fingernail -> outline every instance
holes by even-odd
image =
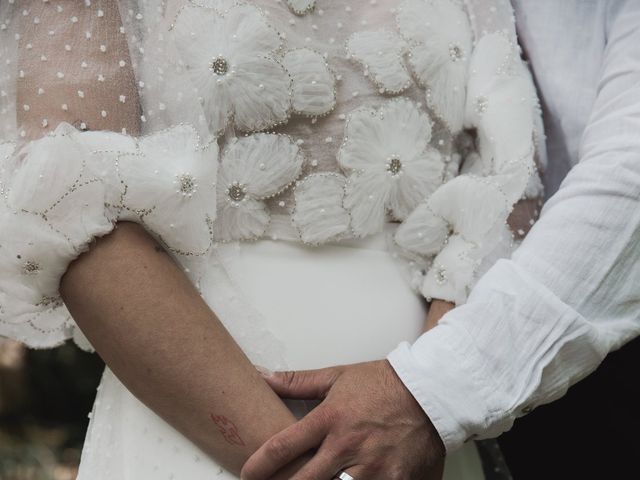
[[[256,369],[263,377],[269,377],[273,376],[274,372],[266,368],[259,365],[254,365]]]

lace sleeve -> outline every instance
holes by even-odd
[[[531,75],[522,59],[515,35],[513,15],[509,2],[497,2],[489,8],[476,0],[467,0],[466,6],[475,36],[475,42],[470,62],[465,113],[465,130],[471,134],[460,138],[470,144],[462,150],[460,174],[437,189],[399,228],[395,238],[398,244],[409,253],[429,260],[418,278],[419,287],[426,299],[437,298],[463,304],[476,279],[499,258],[508,256],[534,221],[542,192],[536,162],[541,166],[545,159],[540,111]]]
[[[59,282],[70,262],[87,249],[94,238],[110,233],[118,220],[140,222],[188,268],[189,260],[207,252],[211,244],[211,220],[215,215],[215,186],[217,163],[217,143],[202,140],[195,127],[174,122],[172,126],[147,136],[138,136],[144,128],[140,82],[135,77],[143,68],[130,53],[131,44],[144,51],[136,36],[140,26],[124,28],[131,14],[123,20],[115,0],[42,2],[43,1],[1,2],[0,51],[16,72],[3,76],[3,131],[17,140],[0,144],[0,316],[0,334],[39,348],[55,346],[72,337],[81,347],[90,347],[75,325],[58,293]],[[15,123],[7,120],[12,106],[16,115]],[[162,111],[153,122],[156,128],[162,120]]]

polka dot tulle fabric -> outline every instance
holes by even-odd
[[[487,8],[476,1],[438,0],[297,1],[173,0],[8,0],[0,3],[0,215],[3,227],[0,236],[0,333],[39,347],[53,346],[71,337],[86,346],[57,292],[59,280],[68,265],[95,237],[107,234],[118,221],[138,221],[164,244],[197,285],[203,274],[203,258],[215,256],[219,245],[265,238],[289,240],[313,246],[368,238],[393,224],[387,247],[405,270],[408,284],[426,297],[463,303],[477,276],[497,258],[508,254],[536,217],[541,188],[537,169],[544,166],[539,109],[531,78],[520,56],[509,2],[496,0]]]

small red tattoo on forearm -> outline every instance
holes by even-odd
[[[235,424],[225,416],[211,414],[211,419],[216,425],[225,440],[230,444],[238,446],[246,446],[245,442],[243,441],[238,432],[238,430]]]

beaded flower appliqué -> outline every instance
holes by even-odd
[[[219,137],[230,124],[244,132],[262,131],[287,122],[292,113],[310,116],[319,116],[328,113],[335,104],[335,79],[322,56],[306,48],[283,53],[283,36],[268,24],[263,13],[254,6],[240,3],[232,6],[223,12],[201,6],[189,5],[181,9],[172,28],[176,46],[182,57],[189,77],[200,98],[212,132]]]
[[[363,65],[368,76],[378,87],[381,93],[398,95],[411,85],[411,71],[418,84],[426,89],[427,104],[445,123],[454,134],[462,130],[469,62],[472,48],[472,33],[467,15],[459,5],[449,0],[405,0],[398,9],[396,18],[399,34],[387,31],[366,31],[353,34],[347,41],[347,49],[351,57]],[[409,69],[405,64],[405,53],[408,59]]]
[[[284,135],[260,133],[234,140],[222,155],[219,173],[219,187],[217,192],[218,214],[214,229],[216,239],[223,241],[254,239],[263,236],[269,224],[270,216],[265,200],[276,195],[293,183],[300,174],[304,158],[297,145]]]

